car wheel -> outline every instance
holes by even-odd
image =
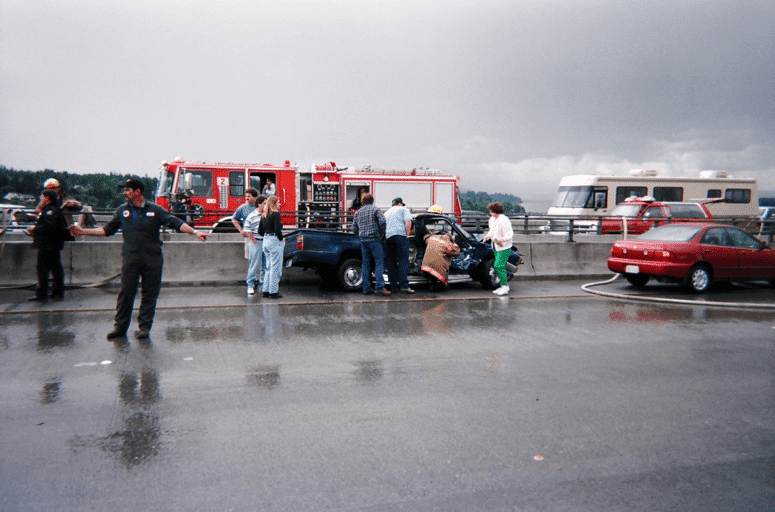
[[[625,274],[625,279],[633,286],[637,288],[644,288],[647,283],[650,279],[650,276],[642,274]]]
[[[351,258],[344,261],[337,267],[336,274],[336,280],[341,288],[346,291],[356,291],[361,289],[362,282],[361,267],[362,264],[360,259]]]
[[[708,290],[712,281],[712,277],[710,268],[704,265],[699,265],[692,268],[688,274],[686,283],[690,290],[696,293],[702,293]]]
[[[481,267],[479,270],[479,275],[478,279],[482,285],[483,288],[488,289],[495,289],[500,287],[500,280],[494,268],[494,258],[490,258],[482,262]]]

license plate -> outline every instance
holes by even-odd
[[[636,265],[628,265],[624,268],[626,273],[634,274],[638,274],[639,272],[639,267]]]

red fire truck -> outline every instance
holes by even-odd
[[[339,167],[332,161],[321,165],[312,164],[307,170],[286,161],[283,165],[259,164],[191,162],[179,157],[171,162],[162,162],[156,198],[157,203],[171,211],[187,215],[198,228],[211,228],[216,232],[235,231],[230,219],[236,208],[245,202],[245,191],[249,186],[261,191],[269,178],[275,185],[284,225],[308,227],[340,227],[347,224],[351,205],[361,187],[375,196],[375,205],[386,208],[390,206],[393,198],[401,197],[407,207],[414,211],[424,211],[431,205],[443,206],[444,212],[460,218],[461,213],[456,176],[443,175],[434,169],[418,168],[406,170],[394,169]]]

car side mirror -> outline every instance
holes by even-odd
[[[770,247],[769,243],[765,241],[760,241],[760,247],[762,250],[767,249],[771,248]]]

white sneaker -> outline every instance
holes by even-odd
[[[503,286],[498,289],[496,294],[501,296],[506,295],[508,294],[510,290],[509,286]]]
[[[504,287],[501,286],[497,288],[492,291],[493,294],[499,294],[500,290]]]
[[[247,289],[247,295],[254,295],[255,293],[255,288],[249,286]]]

